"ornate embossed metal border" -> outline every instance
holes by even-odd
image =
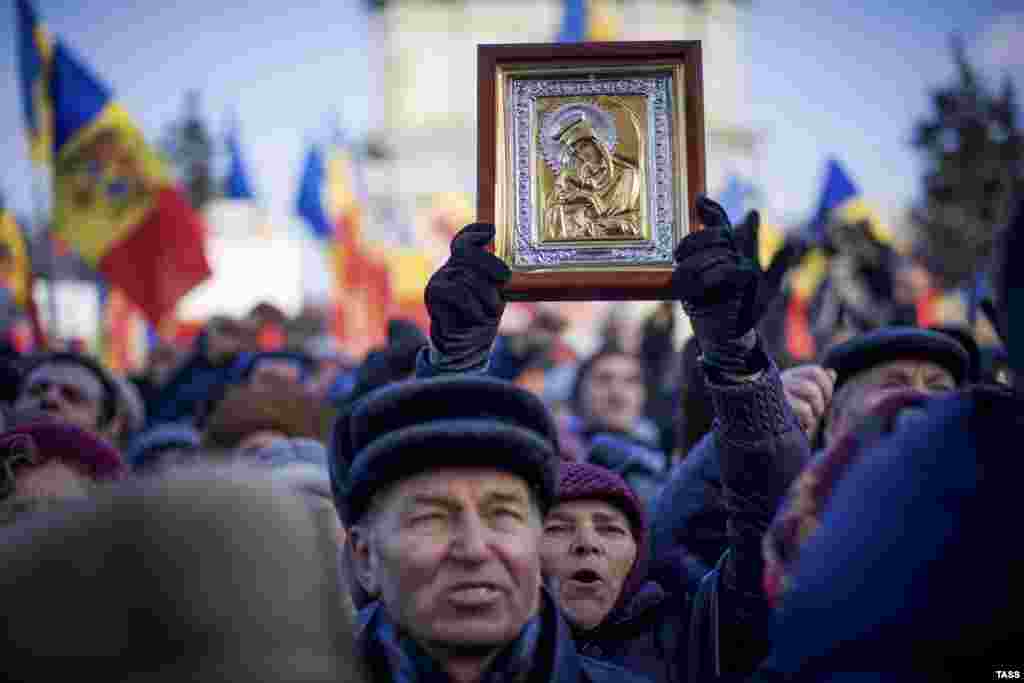
[[[674,198],[685,195],[685,175],[674,174],[673,159],[672,73],[668,72],[647,77],[613,78],[599,81],[582,75],[574,79],[552,80],[512,76],[507,81],[506,115],[512,122],[508,143],[513,151],[515,185],[516,189],[514,231],[515,246],[510,255],[513,266],[525,269],[550,267],[570,263],[575,267],[586,266],[671,265],[674,245],[686,231],[686,214],[677,217]],[[535,153],[537,98],[551,96],[587,96],[592,95],[639,95],[647,98],[647,150],[654,150],[646,156],[647,176],[653,183],[646,191],[648,206],[644,216],[651,224],[652,238],[637,245],[597,243],[570,247],[542,245],[539,233],[539,198],[535,195],[538,160]]]
[[[479,141],[478,220],[495,223],[497,230],[495,253],[508,263],[514,274],[505,289],[506,298],[524,300],[667,299],[674,246],[690,230],[699,229],[693,210],[696,195],[704,191],[704,136],[700,46],[696,41],[679,42],[480,46],[478,52]],[[542,202],[537,196],[538,176],[538,97],[641,96],[646,99],[644,239],[544,242],[540,238]]]

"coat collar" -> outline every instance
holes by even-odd
[[[575,645],[569,625],[561,615],[554,600],[546,589],[542,589],[541,610],[541,630],[536,655],[538,664],[530,676],[530,681],[545,681],[549,683],[580,683],[583,679],[580,657]],[[376,680],[391,680],[385,671],[386,664],[382,664],[375,652],[377,646],[374,642],[376,627],[383,614],[383,606],[376,600],[360,611],[357,617],[357,651],[370,660],[369,667]]]

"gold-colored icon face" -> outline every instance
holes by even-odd
[[[538,104],[539,125],[537,142],[544,164],[538,164],[538,196],[542,198],[539,236],[541,243],[634,241],[648,238],[645,204],[645,144],[646,98],[640,96],[544,97]]]

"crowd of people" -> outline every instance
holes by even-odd
[[[10,680],[56,680],[70,663],[81,676],[128,680],[367,681],[485,683],[503,681],[692,683],[697,681],[968,680],[1024,669],[1024,600],[1015,576],[1024,557],[1011,532],[1019,469],[1012,448],[1024,435],[1024,413],[1014,375],[1022,362],[1020,284],[1012,264],[1024,254],[1024,209],[1005,230],[997,252],[993,315],[1007,369],[997,375],[970,330],[922,327],[900,317],[833,334],[814,363],[793,364],[768,331],[792,249],[761,268],[756,212],[734,227],[718,204],[700,197],[696,209],[703,227],[678,244],[670,300],[654,310],[637,345],[624,344],[611,333],[591,356],[574,361],[561,353],[565,321],[543,308],[524,332],[500,333],[510,268],[488,250],[495,228],[479,223],[464,227],[424,291],[430,330],[392,319],[386,344],[355,361],[322,334],[300,348],[260,346],[251,320],[212,318],[187,352],[158,345],[141,375],[122,378],[83,353],[8,354],[0,368],[6,390],[0,397],[0,591],[3,671]],[[673,344],[675,306],[683,307],[694,334],[682,349]]]

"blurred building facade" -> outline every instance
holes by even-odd
[[[372,129],[367,169],[373,216],[412,220],[418,208],[429,207],[435,194],[454,191],[474,196],[476,179],[477,44],[498,43],[552,42],[557,34],[564,10],[562,0],[394,0],[376,3],[371,19],[374,78],[370,82],[380,91],[370,93]],[[747,86],[744,46],[745,3],[726,0],[622,0],[595,5],[620,40],[701,40],[703,49],[708,191],[713,195],[722,189],[729,173],[757,179],[757,132],[745,125]]]

